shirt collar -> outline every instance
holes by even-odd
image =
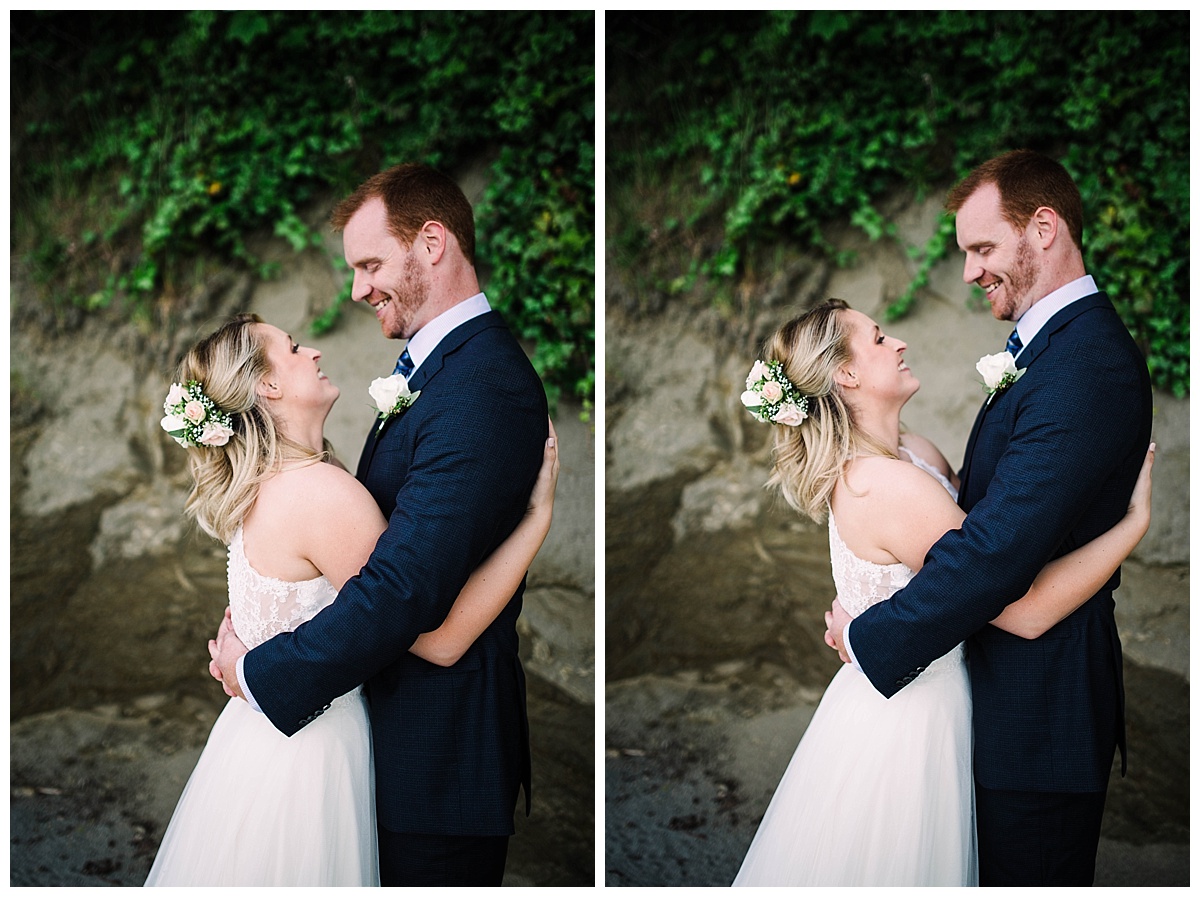
[[[444,337],[460,325],[491,310],[490,305],[484,293],[480,292],[458,303],[428,322],[410,338],[406,346],[415,370],[429,356]]]
[[[1052,292],[1033,304],[1018,321],[1016,329],[1023,345],[1028,346],[1043,327],[1056,313],[1077,300],[1098,292],[1092,275],[1085,275]]]

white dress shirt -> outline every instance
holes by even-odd
[[[490,311],[490,305],[484,293],[480,292],[456,304],[430,321],[410,338],[406,346],[414,367],[413,374],[432,353],[437,346],[450,332],[470,320]],[[244,654],[237,661],[236,671],[240,687],[249,705],[258,712],[262,712],[247,686],[243,670]]]

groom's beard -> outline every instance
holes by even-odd
[[[1008,274],[1002,278],[1004,293],[1002,302],[992,307],[994,317],[998,320],[1016,321],[1019,316],[1018,311],[1025,303],[1027,298],[1037,285],[1039,273],[1033,250],[1026,236],[1022,234],[1017,244],[1012,268]]]
[[[411,337],[414,331],[413,322],[419,312],[428,302],[430,291],[430,284],[415,256],[410,253],[406,256],[401,278],[389,293],[389,304],[380,320],[381,326],[384,336],[390,339],[406,339]]]

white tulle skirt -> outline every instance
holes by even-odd
[[[733,884],[739,886],[827,885],[860,886],[969,886],[978,884],[972,768],[970,693],[961,645],[890,699],[882,698],[861,672],[846,664],[832,680],[785,772]]]
[[[324,714],[290,738],[277,731],[266,718],[239,699],[231,699],[219,717],[176,808],[149,875],[146,886],[199,885],[260,886],[371,886],[379,884],[370,732],[364,699],[357,692],[338,698]]]

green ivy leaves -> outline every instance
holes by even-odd
[[[782,244],[828,252],[822,233],[831,224],[848,223],[873,240],[894,239],[879,203],[897,190],[942,190],[990,156],[1021,146],[1039,150],[1061,160],[1080,184],[1085,210],[1085,261],[1145,351],[1156,386],[1184,396],[1189,381],[1189,33],[1187,12],[851,12],[609,13],[605,18],[608,64],[606,151],[610,191],[663,178],[682,185],[670,215],[706,229],[690,235],[705,251],[678,265],[717,282],[743,275],[752,250]],[[665,272],[655,289],[666,298],[675,292],[680,279],[656,257],[663,249],[644,235],[661,231],[648,208],[643,216],[626,215],[612,243],[624,268]],[[953,220],[943,216],[924,245],[909,251],[917,265],[913,280],[888,309],[890,319],[907,312],[926,286],[931,269],[953,249]],[[720,242],[707,236],[719,221]]]
[[[489,186],[478,211],[480,267],[491,275],[484,287],[530,346],[552,397],[565,393],[589,404],[594,393],[594,13],[583,12],[208,12],[17,13],[13,23],[13,80],[26,140],[13,150],[16,205],[27,210],[29,258],[44,280],[80,308],[110,307],[120,300],[141,317],[195,256],[215,253],[222,262],[264,271],[246,242],[253,233],[271,232],[298,251],[322,241],[300,213],[317,195],[343,195],[372,173],[400,161],[422,161],[457,175],[484,162]],[[87,216],[86,229],[102,238],[71,259],[82,224],[60,219],[46,196],[78,192],[109,197]],[[334,327],[339,301],[317,324]]]

